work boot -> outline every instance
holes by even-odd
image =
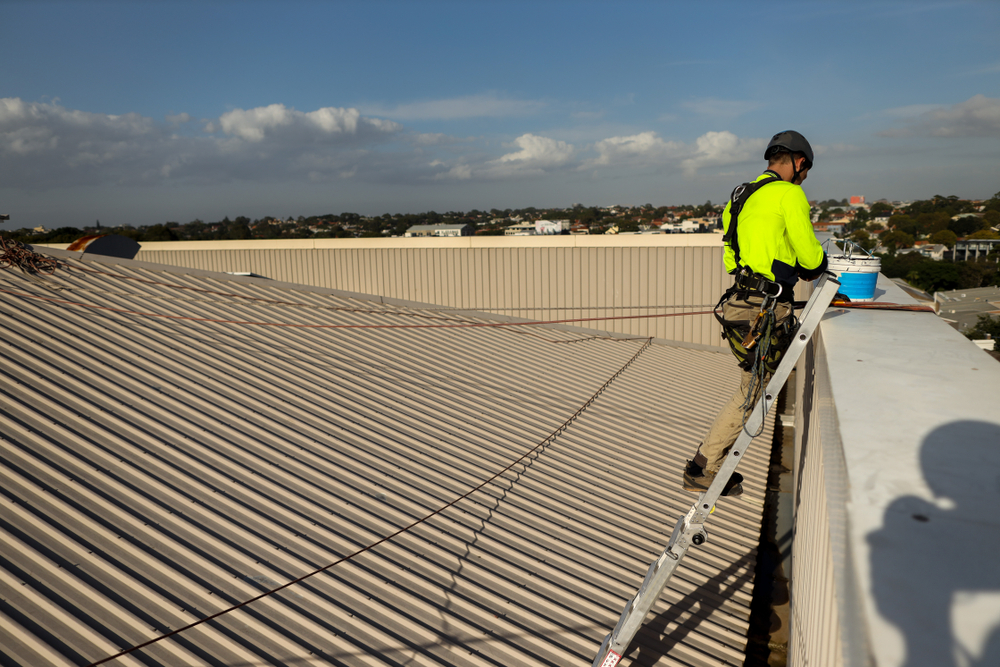
[[[688,461],[683,476],[683,488],[687,491],[702,492],[707,491],[718,473],[706,471],[693,461]],[[739,473],[733,472],[720,495],[725,496],[740,496],[743,492],[742,484],[743,478]]]

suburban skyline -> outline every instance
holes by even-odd
[[[984,2],[699,3],[495,2],[176,2],[11,2],[0,5],[4,33],[0,71],[0,212],[12,215],[0,228],[141,224],[240,216],[306,216],[351,211],[366,215],[455,210],[723,202],[735,185],[763,171],[762,152],[771,134],[789,128],[805,133],[816,149],[816,164],[804,186],[808,198],[921,199],[937,194],[987,199],[1000,189],[1000,50],[996,45],[1000,4]]]

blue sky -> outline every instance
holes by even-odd
[[[809,198],[925,199],[937,194],[986,199],[1000,189],[1000,2],[590,2],[559,0],[356,2],[52,2],[0,2],[0,210],[13,218],[2,227],[153,223],[245,216],[405,212],[617,204],[680,204],[724,201],[732,187],[763,170],[762,152],[770,134],[796,128],[811,140],[818,158],[805,186]]]

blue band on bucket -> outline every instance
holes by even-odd
[[[877,282],[878,273],[863,273],[841,272],[838,279],[841,283],[840,292],[853,300],[870,300],[874,298],[875,287]]]

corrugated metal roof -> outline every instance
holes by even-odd
[[[541,444],[540,449],[476,493],[369,551],[238,610],[108,663],[114,665],[588,665],[693,496],[679,491],[680,469],[737,377],[726,354],[635,340],[597,338],[567,327],[359,328],[385,325],[500,324],[505,318],[431,311],[288,284],[58,252],[65,265],[49,278],[0,269],[0,503],[0,663],[16,665],[86,665],[225,609],[330,564],[440,509]],[[691,553],[642,630],[624,665],[742,665],[767,455],[757,448],[742,463],[748,494],[719,506],[707,544]],[[554,438],[549,436],[582,408],[586,409]]]

